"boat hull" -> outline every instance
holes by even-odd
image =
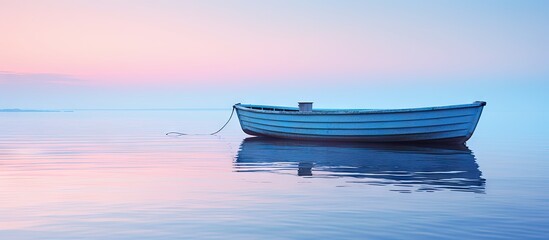
[[[317,110],[310,112],[301,112],[293,108],[269,106],[235,104],[235,108],[243,131],[248,134],[258,136],[304,140],[334,141],[387,142],[416,142],[420,141],[452,143],[463,143],[471,137],[480,118],[485,102],[476,102],[471,104],[424,108],[385,110]]]

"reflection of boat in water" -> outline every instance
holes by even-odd
[[[397,186],[410,190],[410,186],[419,191],[451,190],[483,193],[485,181],[472,153],[466,146],[420,146],[354,143],[332,142],[314,142],[260,138],[247,138],[242,143],[234,164],[236,171],[241,172],[268,172],[286,174],[296,174],[300,176],[321,177],[346,177],[353,178],[352,182],[360,182],[374,185]]]

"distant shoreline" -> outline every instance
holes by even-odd
[[[0,109],[0,113],[5,113],[3,112],[12,113],[37,112],[64,112],[87,111],[223,111],[228,109],[226,108],[165,108],[153,109],[149,108],[143,109],[73,109],[51,110],[47,110],[27,109],[23,109],[13,108],[11,109]]]
[[[74,112],[70,110],[62,110],[64,111],[58,110],[43,110],[25,109],[0,109],[0,112],[10,112],[14,113],[23,112]]]

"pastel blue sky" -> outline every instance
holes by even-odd
[[[300,100],[312,100],[325,107],[399,107],[449,104],[483,100],[510,104],[523,100],[546,102],[545,91],[548,87],[549,67],[549,2],[545,1],[193,1],[1,1],[0,27],[6,34],[0,41],[0,108],[159,108],[224,107],[240,102],[293,105]]]

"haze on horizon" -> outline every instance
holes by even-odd
[[[548,88],[549,67],[549,1],[295,1],[69,1],[0,1],[0,25],[3,35],[0,39],[0,108],[66,109],[71,108],[155,108],[226,107],[238,102],[253,102],[269,104],[294,104],[299,100],[313,100],[326,107],[400,107],[431,104],[436,105],[495,99],[509,102],[513,99],[547,100],[544,93]]]

